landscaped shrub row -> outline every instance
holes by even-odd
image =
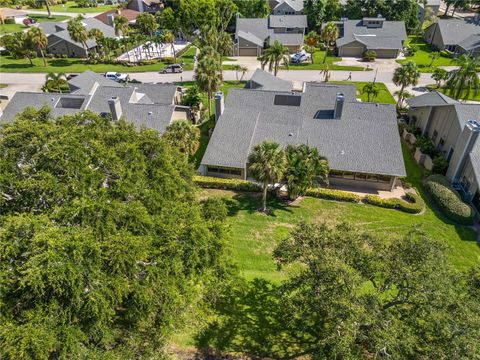
[[[262,190],[260,186],[252,182],[246,180],[234,179],[225,179],[212,177],[200,176],[194,176],[193,181],[199,186],[205,188],[210,188],[227,190],[248,191],[255,191],[257,192]]]
[[[470,205],[463,202],[459,194],[449,186],[449,182],[444,176],[438,175],[432,175],[425,180],[425,188],[436,204],[445,215],[450,219],[458,223],[467,225],[472,224],[474,215],[474,213]]]
[[[360,196],[349,192],[338,190],[329,189],[321,188],[312,188],[308,190],[306,195],[309,196],[323,199],[350,202],[356,203],[360,202],[361,198]]]
[[[369,204],[381,207],[401,210],[404,212],[416,214],[422,212],[425,206],[423,199],[419,195],[411,193],[406,193],[405,197],[410,201],[406,201],[399,199],[395,198],[387,199],[383,199],[378,196],[372,195],[365,195],[364,201]]]

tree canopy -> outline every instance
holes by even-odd
[[[0,286],[2,290],[0,305],[0,320],[1,357],[7,359],[89,358],[94,359],[159,358],[170,333],[180,326],[187,310],[192,312],[207,291],[210,297],[213,291],[209,284],[218,282],[222,269],[224,209],[220,203],[206,207],[196,201],[191,165],[185,159],[186,155],[171,146],[154,131],[146,129],[137,130],[130,124],[123,121],[115,122],[88,111],[53,119],[48,108],[25,110],[14,122],[1,129],[0,136]]]

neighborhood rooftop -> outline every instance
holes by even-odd
[[[268,90],[281,91],[291,91],[293,87],[292,81],[283,80],[275,76],[273,76],[269,73],[261,69],[256,69],[251,78],[247,84],[246,87],[250,89]]]
[[[320,153],[326,156],[333,170],[393,176],[405,176],[405,171],[397,126],[395,107],[390,105],[357,102],[356,97],[356,87],[352,85],[331,85],[307,83],[302,94],[282,91],[274,91],[235,89],[230,91],[224,110],[217,123],[201,164],[205,166],[220,166],[232,168],[245,168],[248,156],[254,146],[264,140],[276,141],[284,146],[291,144],[306,144],[317,147]],[[333,114],[338,94],[343,94],[345,100],[341,114]]]

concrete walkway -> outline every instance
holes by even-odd
[[[62,16],[75,17],[79,15],[81,15],[86,18],[89,18],[94,17],[98,15],[103,12],[87,13],[81,13],[63,12],[51,11],[51,15]],[[48,15],[48,12],[44,10],[40,10],[26,9],[27,10],[23,10],[29,14],[31,14]]]

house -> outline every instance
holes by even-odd
[[[453,19],[444,20],[439,18],[438,22],[432,24],[424,30],[424,35],[425,41],[439,50],[447,50],[459,54],[466,53],[478,56],[480,53],[480,22],[475,20]]]
[[[419,0],[418,3],[419,22],[423,22],[424,16],[425,18],[426,11],[429,11],[431,15],[432,15],[436,16],[440,10],[441,0],[427,0],[425,6],[423,1]]]
[[[104,78],[102,75],[87,71],[69,81],[69,86],[72,92],[67,94],[18,92],[14,95],[4,110],[0,118],[0,123],[7,123],[13,121],[16,115],[28,107],[40,108],[44,106],[50,107],[54,116],[70,114],[83,110],[89,110],[104,116],[110,116],[113,121],[124,118],[138,127],[145,127],[164,132],[167,126],[176,120],[189,120],[189,108],[180,104],[181,96],[178,86],[171,84],[134,84],[126,86]]]
[[[299,51],[303,45],[305,30],[307,27],[307,19],[305,15],[271,15],[267,18],[236,18],[236,28],[234,50],[235,56],[260,56],[264,48],[275,41],[278,41],[289,49],[291,53]]]
[[[87,50],[85,50],[82,44],[73,40],[70,36],[67,29],[69,23],[63,22],[42,22],[38,26],[43,29],[47,37],[48,41],[47,51],[52,54],[61,55],[66,55],[69,57],[87,58],[89,52],[96,48],[98,43],[93,39],[88,39],[86,43]],[[101,21],[95,18],[86,18],[81,20],[82,23],[87,30],[96,29],[100,30],[104,35],[104,37],[115,37],[115,31],[113,27],[105,24]]]
[[[128,9],[115,9],[109,10],[95,16],[95,20],[96,19],[109,26],[114,26],[114,18],[118,16],[122,16],[127,18],[129,22],[129,24],[134,25],[138,16],[140,12],[133,10],[126,8]]]
[[[3,7],[5,8],[0,8],[0,24],[14,24],[12,23],[19,24],[23,24],[23,21],[28,18],[27,13],[23,11],[15,9],[7,8]]]
[[[272,15],[303,15],[304,5],[304,0],[270,0],[269,3]]]
[[[162,0],[130,0],[127,5],[127,9],[133,10],[139,12],[148,12],[154,14],[158,12],[158,11],[162,11],[164,7],[164,1]]]
[[[287,81],[274,76],[267,72],[261,69],[256,69],[251,78],[247,83],[245,87],[246,89],[263,90],[292,91],[293,87],[293,83],[291,81]]]
[[[438,92],[431,92],[408,100],[410,119],[421,132],[423,136],[430,138],[436,147],[448,161],[449,165],[446,175],[454,187],[458,188],[468,200],[472,200],[475,205],[480,211],[480,104],[464,104]]]
[[[229,93],[227,101],[223,104],[223,97],[221,93],[215,97],[217,116],[216,125],[198,171],[203,175],[228,178],[249,179],[248,166],[248,157],[254,146],[265,140],[275,141],[283,146],[305,144],[317,147],[321,155],[327,157],[331,169],[330,176],[330,185],[344,187],[359,186],[376,190],[393,190],[398,183],[398,178],[406,175],[398,131],[395,107],[391,105],[360,102],[356,100],[356,85],[340,85],[313,83],[305,83],[302,91],[233,89]]]
[[[335,22],[339,29],[339,37],[336,42],[339,57],[362,57],[365,51],[370,50],[374,50],[377,54],[377,58],[394,58],[398,57],[402,49],[407,36],[404,21],[386,21],[383,17],[364,18],[361,20],[350,20],[346,19]]]

